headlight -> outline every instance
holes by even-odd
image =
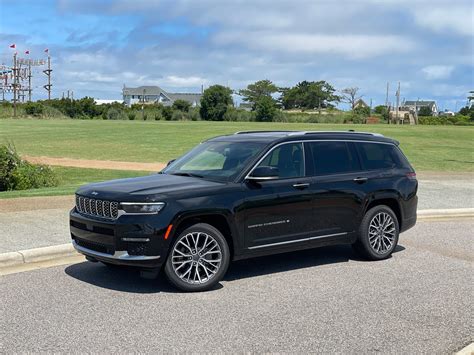
[[[120,205],[120,209],[126,214],[156,214],[160,212],[164,207],[165,203],[161,202],[151,203],[143,203],[125,202],[121,202]]]

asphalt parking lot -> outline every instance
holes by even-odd
[[[218,288],[210,292],[189,294],[177,293],[161,277],[157,280],[141,280],[135,270],[113,270],[100,264],[82,263],[8,275],[0,278],[0,353],[23,352],[185,352],[304,352],[327,353],[452,353],[473,341],[473,234],[474,225],[472,219],[434,222],[421,222],[413,229],[401,236],[400,245],[392,258],[381,262],[360,261],[347,246],[324,248],[236,262]]]

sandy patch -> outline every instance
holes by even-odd
[[[34,164],[41,164],[55,166],[101,169],[123,170],[144,171],[150,171],[157,172],[163,169],[167,165],[163,163],[149,163],[129,162],[102,160],[73,159],[71,158],[58,158],[41,156],[39,157],[23,155],[22,158]]]

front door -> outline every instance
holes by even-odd
[[[245,239],[246,247],[250,249],[257,249],[277,247],[292,243],[298,243],[310,235],[312,231],[312,210],[311,179],[305,176],[305,164],[302,143],[287,143],[273,149],[257,166],[268,166],[278,169],[278,179],[258,182],[244,181],[245,196],[244,208],[245,228]]]

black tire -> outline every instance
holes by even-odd
[[[394,212],[387,205],[378,205],[367,211],[363,219],[359,228],[358,237],[357,241],[353,245],[353,249],[361,256],[369,260],[382,260],[388,258],[392,254],[398,243],[399,237],[399,222]],[[393,222],[393,228],[390,224],[386,224],[388,228],[384,231],[390,231],[393,229],[393,237],[391,233],[384,234],[379,232],[386,236],[381,236],[374,231],[378,230],[371,224],[373,221],[377,224],[375,219],[380,217],[383,221],[384,216],[389,216]],[[392,238],[393,240],[391,246],[389,247],[384,243],[389,243]],[[369,228],[371,233],[371,237],[369,240]],[[380,251],[377,251],[377,247],[379,247]]]
[[[173,243],[171,248],[164,268],[165,274],[172,285],[182,291],[189,292],[193,292],[206,291],[211,289],[222,279],[226,272],[230,261],[230,254],[228,245],[226,239],[219,230],[209,224],[199,223],[189,227],[180,233]],[[213,244],[206,249],[204,243],[209,242]],[[189,242],[192,249],[183,246]],[[188,269],[191,269],[190,274],[184,275]],[[208,272],[214,272],[210,277]],[[197,239],[197,243],[191,244]],[[184,252],[187,256],[181,256]],[[175,247],[179,250],[175,252]],[[211,258],[209,263],[207,258]],[[220,262],[214,261],[220,259]]]

